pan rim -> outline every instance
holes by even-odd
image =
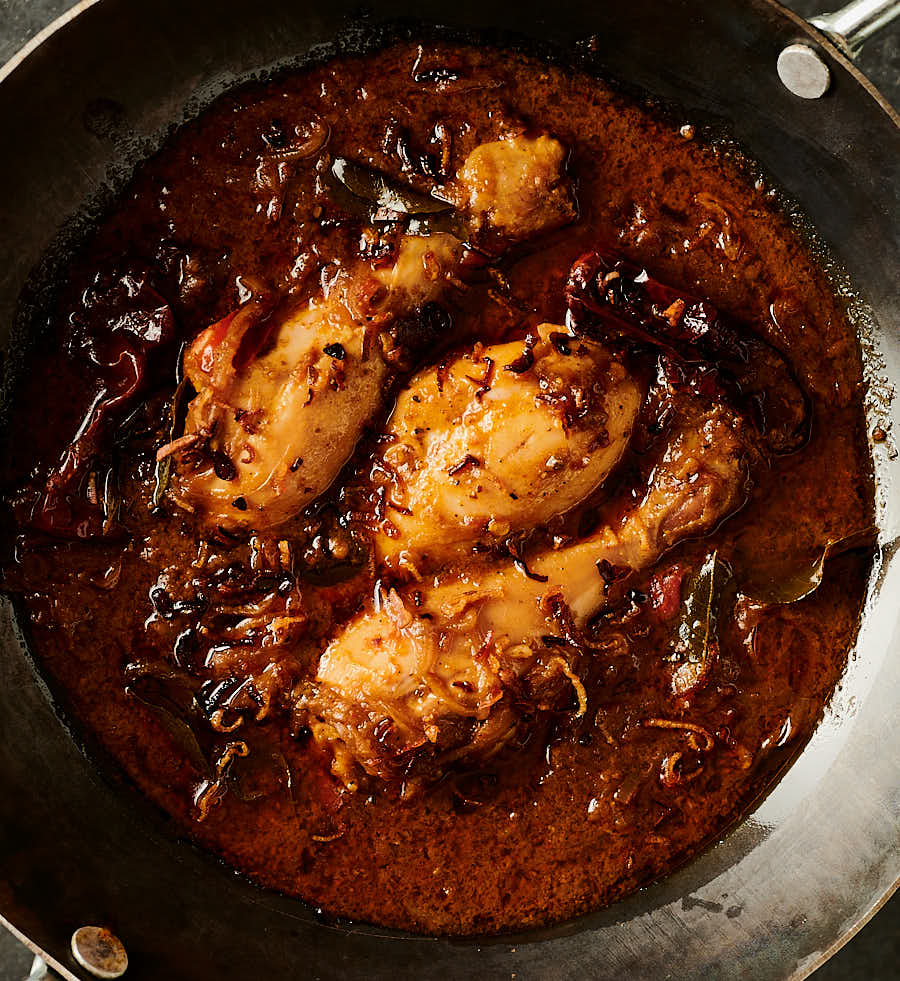
[[[900,131],[900,113],[891,105],[880,91],[828,37],[778,0],[755,0],[748,11],[749,16],[760,16],[760,8],[766,7],[791,24],[822,49],[829,59],[841,67],[866,93],[878,106],[896,128]],[[0,69],[0,87],[4,84],[42,45],[90,9],[101,5],[105,0],[79,0],[72,7],[57,17],[22,46]],[[790,981],[803,981],[851,940],[882,908],[900,887],[900,875],[883,894],[874,900],[869,910],[812,961],[797,968],[787,976]],[[78,981],[77,976],[68,968],[42,949],[9,921],[0,910],[0,923],[34,953],[43,958],[52,968],[71,981]],[[478,942],[478,937],[466,938]]]
[[[786,19],[818,44],[830,58],[839,64],[882,110],[896,127],[900,130],[900,110],[895,109],[882,93],[858,67],[829,37],[804,18],[777,0],[756,0],[756,2],[769,7],[780,16]],[[58,16],[20,47],[0,68],[0,86],[4,83],[32,54],[54,35],[88,10],[105,2],[105,0],[78,0],[73,6]]]

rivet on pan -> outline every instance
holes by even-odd
[[[782,82],[793,94],[805,99],[817,99],[824,95],[829,87],[831,79],[830,69],[816,50],[805,44],[795,43],[784,48],[777,59],[777,71]]]
[[[94,926],[84,926],[74,932],[71,942],[71,950],[77,962],[86,970],[97,978],[106,979],[116,979],[124,974],[128,966],[127,952],[119,939],[106,928]]]

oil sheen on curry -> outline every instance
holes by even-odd
[[[179,131],[139,172],[67,272],[53,319],[19,384],[7,474],[12,532],[4,583],[27,613],[33,649],[70,713],[180,829],[262,884],[305,899],[328,914],[438,934],[489,932],[554,922],[609,903],[683,863],[743,813],[809,737],[841,675],[855,632],[871,556],[872,490],[859,351],[843,305],[767,186],[725,150],[702,144],[687,121],[660,114],[590,77],[497,49],[406,42],[232,91]]]

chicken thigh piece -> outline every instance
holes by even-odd
[[[241,363],[242,349],[250,332],[258,329],[259,311],[249,304],[199,335],[184,357],[185,373],[198,394],[190,404],[180,448],[181,460],[173,485],[175,500],[187,509],[198,509],[214,524],[268,529],[284,522],[327,488],[355,448],[363,427],[382,402],[383,389],[391,370],[385,329],[398,318],[433,301],[445,290],[447,277],[458,265],[462,245],[450,235],[439,234],[424,238],[404,236],[392,267],[374,269],[364,262],[340,271],[325,291],[269,329],[272,343],[247,363]],[[197,453],[198,443],[208,452]]]
[[[559,634],[562,615],[578,628],[604,605],[605,583],[598,568],[602,563],[639,570],[648,568],[669,548],[685,538],[706,533],[743,503],[747,491],[750,436],[741,419],[719,404],[683,420],[656,465],[644,497],[617,522],[601,527],[580,543],[534,556],[527,576],[508,563],[448,575],[379,597],[377,604],[358,614],[322,654],[315,681],[298,692],[297,716],[334,755],[334,772],[349,786],[356,785],[357,764],[369,774],[388,779],[400,772],[414,750],[451,751],[451,757],[491,755],[516,730],[518,715],[504,695],[513,691],[520,702],[532,673],[558,672],[578,683],[565,659],[542,638]]]
[[[562,143],[547,135],[532,137],[517,133],[477,147],[469,154],[457,175],[455,190],[459,205],[469,216],[469,224],[473,234],[485,232],[500,239],[520,241],[565,225],[576,218],[576,206],[570,183],[564,175],[568,151]]]
[[[382,404],[384,386],[392,374],[389,327],[441,297],[458,272],[464,251],[463,241],[443,232],[424,237],[402,236],[394,264],[386,269],[360,261],[343,268],[323,291],[294,313],[270,313],[252,301],[199,334],[184,357],[185,373],[197,392],[188,412],[183,436],[162,448],[159,455],[175,454],[179,462],[172,487],[176,503],[198,513],[211,525],[267,530],[286,521],[328,488],[353,451],[363,429]],[[573,187],[565,172],[566,149],[555,139],[545,136],[534,139],[515,137],[476,148],[467,159],[456,185],[462,223],[475,235],[485,228],[495,231],[499,242],[521,241],[575,218]],[[505,177],[491,170],[502,165],[510,170]]]
[[[461,545],[497,541],[512,532],[540,525],[577,504],[601,484],[626,448],[643,394],[624,366],[601,345],[569,336],[562,327],[544,323],[524,341],[481,347],[449,363],[418,373],[401,393],[387,427],[388,445],[381,456],[390,481],[386,492],[390,510],[375,536],[376,559],[391,568],[418,568],[459,551]]]

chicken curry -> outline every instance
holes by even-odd
[[[257,881],[340,916],[430,933],[478,933],[549,923],[607,904],[683,863],[745,812],[801,747],[823,713],[853,642],[870,563],[873,496],[858,345],[841,300],[773,191],[733,150],[699,139],[693,126],[585,74],[499,48],[405,42],[237,88],[178,130],[139,171],[71,264],[52,315],[16,384],[6,465],[9,543],[3,582],[24,613],[33,650],[65,707],[105,754],[187,834]]]

